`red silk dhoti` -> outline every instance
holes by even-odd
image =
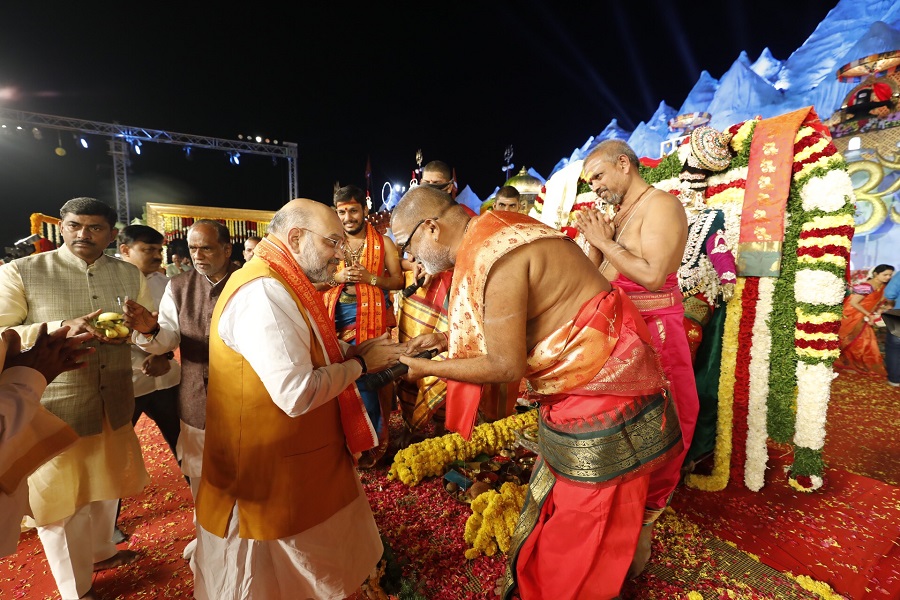
[[[575,485],[563,479],[558,479],[541,509],[536,526],[521,548],[516,566],[519,595],[523,600],[565,600],[608,599],[617,597],[629,569],[637,544],[650,476],[647,474],[622,484],[600,488]]]
[[[669,275],[663,288],[658,292],[647,292],[645,288],[620,275],[613,281],[613,285],[626,293],[640,312],[649,331],[653,344],[657,351],[666,377],[669,381],[671,395],[675,404],[681,429],[684,448],[680,455],[653,473],[647,497],[647,510],[656,518],[667,505],[681,478],[681,468],[693,437],[699,412],[699,402],[688,340],[684,325],[684,309],[677,281],[677,274]]]

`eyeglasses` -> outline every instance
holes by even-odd
[[[429,220],[436,221],[446,213],[449,209],[458,204],[458,203],[454,201],[449,204],[436,216],[423,219],[418,222],[412,229],[410,234],[405,242],[401,245],[399,254],[401,257],[405,257],[409,246],[414,236],[416,231],[424,222]]]
[[[343,238],[339,239],[335,239],[331,237],[325,236],[307,228],[300,228],[319,237],[330,243],[334,249],[334,250],[338,250],[343,253],[346,247],[346,239]]]

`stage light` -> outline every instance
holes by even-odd
[[[87,149],[88,147],[88,143],[86,139],[87,138],[81,137],[80,140],[80,142],[83,148]]]
[[[243,134],[238,134],[238,136],[237,136],[239,140],[243,140]]]
[[[132,143],[133,149],[136,154],[139,155],[141,154],[141,147],[142,145],[140,140],[133,140]]]
[[[66,150],[62,147],[61,140],[61,135],[58,131],[58,146],[54,151],[56,155],[62,157],[66,155]]]
[[[240,163],[240,154],[237,152],[231,152],[233,153],[229,153],[229,162],[234,165],[239,165]]]
[[[41,140],[42,138],[42,132],[36,127],[35,126],[32,130],[32,134],[35,140]]]
[[[187,159],[189,160],[191,159],[192,147],[190,146],[185,146],[184,149],[185,154]]]

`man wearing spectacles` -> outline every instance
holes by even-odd
[[[446,305],[453,271],[426,273],[421,264],[406,252],[406,244],[398,244],[401,248],[400,256],[404,263],[405,274],[404,291],[398,307],[398,340],[404,342],[422,334],[448,330]],[[440,378],[428,376],[417,381],[399,380],[396,384],[396,391],[402,417],[406,426],[399,444],[404,447],[432,421],[436,435],[444,434],[444,403],[446,396],[446,382]],[[441,190],[455,197],[456,188],[453,170],[448,163],[435,159],[423,167],[419,187]]]
[[[344,258],[329,281],[315,285],[324,292],[323,298],[330,317],[334,320],[339,339],[351,344],[358,344],[381,335],[397,325],[388,292],[401,289],[404,280],[397,249],[393,241],[379,233],[367,220],[368,214],[367,198],[364,191],[356,185],[348,185],[336,190],[334,197],[335,210],[342,223],[346,240],[343,252]],[[384,456],[388,446],[388,420],[393,402],[394,386],[389,384],[377,390],[360,390],[369,417],[378,433],[379,444],[374,450],[365,452],[359,463],[361,467],[371,467]]]
[[[391,226],[395,234],[430,273],[454,268],[449,335],[433,332],[410,341],[401,362],[408,365],[410,380],[432,375],[447,379],[447,427],[469,439],[481,405],[483,384],[515,382],[526,376],[540,404],[540,459],[531,478],[525,506],[532,509],[522,513],[509,553],[511,560],[504,584],[504,599],[517,587],[521,598],[616,598],[629,569],[641,529],[650,474],[682,451],[681,435],[674,407],[665,395],[667,383],[642,317],[625,293],[613,288],[579,247],[562,232],[519,213],[495,211],[472,218],[444,192],[419,186],[406,193],[393,211]],[[450,351],[447,361],[412,358],[415,353],[431,348]]]
[[[194,591],[196,599],[255,598],[270,600],[352,597],[382,557],[384,547],[352,457],[378,444],[354,381],[368,371],[378,371],[394,364],[402,351],[384,335],[352,346],[341,342],[314,284],[330,279],[342,258],[343,225],[330,206],[307,199],[294,199],[279,210],[270,221],[267,236],[256,246],[254,258],[231,276],[213,311],[209,345],[209,405],[202,481],[197,507],[198,547],[191,564],[194,575]]]

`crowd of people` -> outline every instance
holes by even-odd
[[[194,596],[203,599],[352,598],[386,551],[357,472],[383,462],[390,445],[401,447],[421,436],[454,431],[468,439],[477,423],[511,415],[524,390],[539,416],[539,453],[509,553],[502,598],[616,598],[626,578],[640,575],[650,558],[654,524],[676,491],[698,417],[699,404],[677,275],[689,228],[679,199],[644,182],[635,153],[621,140],[601,142],[584,161],[582,177],[615,214],[584,208],[575,220],[587,251],[561,231],[527,216],[519,193],[512,185],[498,189],[492,209],[479,216],[455,200],[454,170],[440,160],[429,163],[380,228],[373,225],[365,192],[354,184],[337,188],[331,203],[295,198],[276,211],[265,236],[243,241],[243,264],[234,263],[229,229],[215,220],[197,220],[180,240],[165,241],[162,233],[144,224],[116,228],[116,211],[94,198],[73,198],[60,209],[62,247],[0,265],[0,469],[3,555],[14,552],[23,515],[36,528],[62,599],[97,598],[91,575],[136,560],[116,522],[120,499],[140,494],[149,481],[134,426],[143,414],[155,422],[191,488],[196,536],[183,552],[194,574]],[[892,308],[900,289],[891,265],[880,265],[846,297],[839,366],[880,371],[894,387],[900,384],[900,340],[888,340],[885,370],[871,325],[881,311]],[[101,312],[119,312],[129,333],[114,337],[96,325]],[[403,364],[407,375],[371,390],[364,376]],[[388,438],[388,420],[397,409],[404,425],[400,440]],[[28,448],[28,463],[11,468],[9,448]],[[115,242],[118,258],[106,251]]]

